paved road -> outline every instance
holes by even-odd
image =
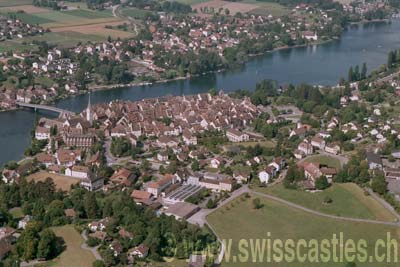
[[[247,185],[244,185],[239,189],[233,192],[230,197],[229,197],[221,202],[216,208],[212,209],[202,209],[198,212],[189,218],[187,221],[192,224],[196,224],[200,226],[205,226],[203,225],[208,224],[206,220],[207,215],[227,204],[236,198],[245,193],[250,191]]]
[[[114,5],[112,8],[112,13],[114,17],[119,18],[118,14],[117,13],[120,7],[120,5]]]
[[[400,214],[396,212],[396,211],[389,203],[374,192],[369,188],[367,188],[368,193],[377,201],[394,215],[397,219],[400,223]]]
[[[336,216],[323,213],[310,209],[305,207],[285,200],[271,195],[254,191],[251,191],[252,194],[267,198],[268,199],[276,201],[286,205],[290,207],[304,211],[311,214],[332,219],[344,221],[355,222],[367,223],[384,225],[391,226],[400,227],[400,222],[389,222],[372,220],[364,219],[353,218]]]
[[[98,251],[99,246],[94,247],[90,247],[86,244],[86,241],[88,238],[86,234],[87,234],[86,230],[84,230],[81,234],[82,237],[85,241],[83,244],[82,242],[81,248],[85,250],[89,250],[94,256],[96,259],[97,260],[103,260],[101,256]]]
[[[188,222],[192,224],[196,224],[202,226],[207,225],[211,230],[217,238],[221,245],[221,249],[217,258],[214,263],[218,266],[222,261],[223,257],[225,253],[225,248],[224,244],[219,237],[217,233],[211,224],[208,223],[206,219],[207,215],[220,208],[227,204],[236,198],[245,193],[250,191],[247,185],[244,185],[239,189],[233,192],[230,197],[229,197],[220,203],[216,208],[212,209],[202,209],[194,215],[187,220]]]

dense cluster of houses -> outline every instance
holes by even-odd
[[[382,9],[383,10],[388,9],[390,8],[386,0],[380,0],[368,1],[362,0],[356,1],[358,0],[355,1],[351,1],[351,3],[343,3],[343,7],[344,11],[351,13],[354,13],[362,16],[368,13],[369,12],[371,12]]]
[[[25,23],[19,19],[15,18],[8,17],[1,15],[0,16],[0,41],[4,41],[5,39],[22,38],[27,36],[31,36],[39,34],[43,34],[47,31],[41,27],[37,25],[29,24]]]

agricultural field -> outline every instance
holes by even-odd
[[[56,186],[57,189],[60,189],[64,191],[70,191],[72,185],[78,184],[80,181],[79,179],[57,174],[45,172],[39,172],[31,175],[27,177],[28,182],[29,181],[33,180],[36,182],[40,181],[44,181],[48,178],[51,178]]]
[[[80,234],[76,231],[72,225],[64,225],[66,226],[52,228],[56,235],[63,238],[65,242],[66,250],[61,253],[60,256],[50,262],[46,263],[47,266],[68,267],[72,266],[77,267],[91,267],[95,259],[93,255],[90,251],[82,249],[81,245],[84,241]]]
[[[243,13],[247,13],[266,16],[271,15],[277,17],[289,14],[290,10],[282,5],[265,1],[249,0],[245,0],[233,2],[228,1],[216,0],[206,1],[198,1],[192,4],[192,8],[197,10],[199,12],[202,8],[214,9],[215,12],[219,11],[222,7],[223,10],[228,9],[231,14],[235,14],[239,12]]]
[[[349,184],[334,184],[329,188],[323,191],[313,193],[301,190],[295,190],[287,189],[281,184],[265,188],[257,188],[256,190],[260,192],[269,194],[308,208],[317,211],[328,214],[337,216],[386,221],[395,221],[396,217],[371,196],[366,196],[361,188],[355,184],[347,183]],[[325,197],[329,197],[333,202],[329,204],[324,204]]]
[[[101,41],[105,40],[110,36],[114,38],[126,38],[133,37],[134,34],[116,28],[116,26],[130,22],[120,18],[114,17],[111,10],[94,11],[87,8],[86,3],[66,3],[71,6],[70,10],[63,11],[56,11],[48,9],[36,7],[25,3],[24,5],[14,6],[0,7],[0,14],[7,15],[13,15],[25,22],[31,24],[38,24],[44,28],[51,30],[52,34],[45,34],[45,37],[41,36],[37,36],[30,38],[24,38],[23,42],[26,43],[32,40],[45,40],[53,44],[58,44],[66,41],[69,45],[75,45],[79,42],[96,41]],[[7,52],[12,45],[5,43],[1,43],[5,46],[0,49]],[[17,49],[24,50],[28,50],[29,48],[17,43]]]
[[[362,239],[367,242],[367,250],[369,255],[373,255],[375,242],[379,239],[386,239],[387,233],[390,233],[392,238],[400,239],[400,229],[390,226],[380,225],[358,222],[351,222],[332,219],[311,214],[298,210],[277,202],[260,197],[261,208],[254,210],[253,203],[254,196],[246,199],[243,195],[232,202],[218,209],[207,217],[207,220],[215,230],[219,238],[227,240],[232,239],[232,246],[227,248],[225,256],[221,266],[246,267],[252,266],[291,267],[319,267],[323,266],[336,267],[341,267],[346,266],[346,263],[326,263],[300,262],[295,258],[294,262],[269,263],[265,263],[267,257],[264,257],[264,262],[258,257],[253,254],[250,245],[246,250],[249,254],[249,259],[245,262],[234,261],[233,256],[242,255],[242,248],[239,252],[238,244],[239,240],[244,239],[248,241],[251,239],[269,239],[273,241],[278,237],[283,243],[288,239],[296,241],[304,238],[306,242],[312,239],[319,241],[326,239],[332,239],[333,235],[343,233],[345,240],[351,239],[357,242]],[[397,266],[398,263],[379,265],[367,262],[357,266],[369,267],[384,266]],[[267,233],[271,234],[269,237]]]
[[[1,7],[1,10],[5,12],[20,12],[22,11],[26,13],[32,14],[36,13],[47,12],[48,10],[44,8],[38,7],[31,5],[22,5],[18,6],[13,6],[5,7]]]

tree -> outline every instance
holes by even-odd
[[[86,214],[89,219],[93,219],[97,217],[98,211],[98,206],[96,198],[95,193],[91,192],[89,192],[85,195],[84,200],[84,206]]]
[[[199,160],[194,160],[192,164],[191,165],[191,169],[194,171],[199,171],[200,169],[200,165],[198,161]]]
[[[293,164],[289,166],[289,167],[283,182],[285,188],[293,189],[296,188],[296,183],[300,181],[305,180],[305,176],[303,171],[296,165],[298,164]]]
[[[206,206],[208,209],[212,209],[216,207],[216,205],[215,201],[211,198],[210,198],[207,203]]]
[[[327,195],[324,199],[323,203],[325,204],[329,204],[333,202],[333,200],[328,196]]]
[[[105,261],[99,260],[97,260],[93,262],[92,267],[104,267],[106,266],[104,262]]]
[[[382,175],[375,175],[372,179],[371,186],[372,190],[377,193],[381,195],[385,194],[387,190],[387,183],[384,176]]]
[[[350,67],[348,74],[348,81],[351,82],[353,81],[354,74],[353,69],[353,67]]]
[[[396,57],[394,52],[392,51],[390,51],[388,55],[388,59],[387,66],[390,70],[392,68],[394,63],[395,63]]]
[[[42,258],[47,260],[57,255],[57,252],[59,252],[59,249],[57,243],[57,238],[53,231],[49,229],[44,229],[40,234],[40,238],[37,249],[37,258]]]
[[[361,73],[361,78],[360,76],[361,80],[362,80],[366,79],[367,75],[367,67],[366,63],[363,63]]]
[[[262,208],[263,205],[262,204],[259,198],[255,198],[254,200],[253,198],[252,204],[253,202],[253,207],[254,209],[258,209]]]
[[[113,138],[112,141],[110,149],[111,152],[114,156],[119,157],[129,156],[131,153],[132,146],[128,139],[125,137],[116,137],[118,138]]]
[[[324,175],[320,177],[316,180],[315,185],[316,189],[321,190],[323,190],[329,187],[330,185],[326,177],[326,175],[325,177]]]

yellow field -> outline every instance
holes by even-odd
[[[58,32],[56,33],[65,32],[75,32],[85,34],[90,34],[101,35],[102,37],[106,37],[110,36],[113,38],[129,38],[134,36],[134,34],[130,32],[128,32],[112,29],[108,29],[104,27],[109,26],[115,26],[120,25],[124,23],[124,21],[115,21],[113,22],[108,22],[89,24],[70,26],[58,26],[51,28],[53,33],[54,32]]]

